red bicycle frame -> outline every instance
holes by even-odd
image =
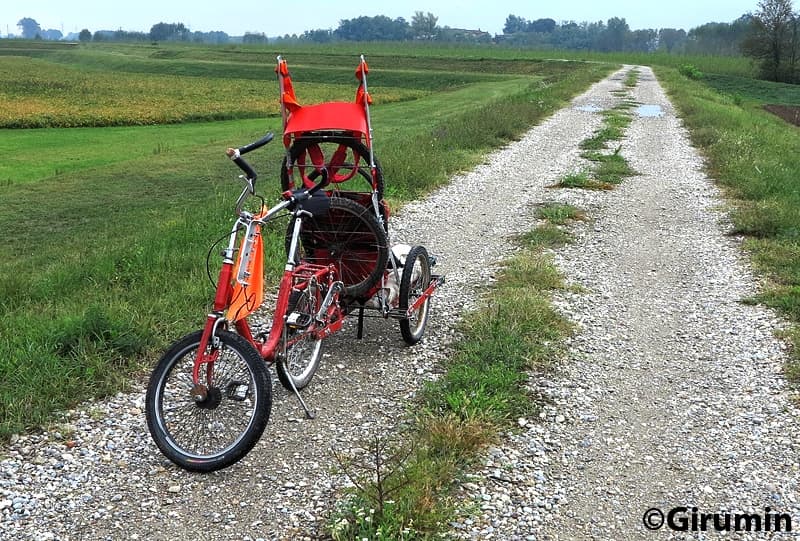
[[[316,339],[324,338],[341,329],[344,317],[337,301],[343,288],[334,265],[315,265],[303,262],[295,263],[299,236],[305,211],[295,211],[293,234],[286,265],[279,286],[278,296],[269,335],[264,341],[258,341],[254,338],[246,317],[259,306],[251,306],[243,315],[235,314],[233,323],[238,333],[255,347],[265,361],[271,363],[275,361],[280,348],[286,348],[310,334]],[[228,327],[231,322],[225,315],[233,303],[235,295],[241,294],[241,290],[237,291],[236,284],[246,272],[235,272],[236,268],[244,269],[253,251],[263,250],[259,241],[245,246],[248,234],[252,231],[255,238],[259,240],[261,225],[289,206],[290,202],[284,201],[258,217],[240,210],[242,198],[237,208],[239,216],[232,229],[227,249],[223,251],[223,262],[219,273],[212,311],[207,317],[193,369],[192,378],[195,386],[212,386],[213,364],[220,352],[216,347],[208,348],[213,342],[216,330],[221,325]],[[312,284],[316,284],[325,295],[309,327],[289,339],[286,334],[286,318],[292,291],[305,291]],[[263,289],[262,280],[263,270],[258,266],[252,273],[258,275],[254,282],[256,288]],[[200,372],[202,365],[206,365],[206,381],[201,383]],[[239,232],[244,228],[247,232],[245,238],[239,241]],[[233,258],[239,244],[238,263]]]

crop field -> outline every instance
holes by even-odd
[[[255,47],[124,45],[73,46],[0,40],[0,151],[0,232],[0,307],[5,315],[0,324],[0,435],[53,421],[52,413],[87,399],[139,385],[167,343],[201,324],[212,290],[206,274],[206,253],[229,226],[234,200],[238,194],[237,171],[223,155],[224,148],[249,142],[269,131],[279,131],[277,84],[273,70],[276,51]],[[614,68],[611,64],[551,61],[500,51],[482,57],[402,47],[359,50],[339,47],[331,51],[302,48],[283,51],[294,78],[298,98],[304,103],[353,99],[357,84],[353,74],[361,51],[369,60],[376,151],[383,164],[390,203],[395,207],[444,183],[453,173],[477,165],[488,151],[515,138]],[[277,197],[282,144],[276,142],[251,155],[259,176],[258,190],[270,202]],[[270,279],[277,275],[283,250],[281,226],[266,234]]]

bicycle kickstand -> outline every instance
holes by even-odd
[[[300,394],[293,381],[292,378],[287,378],[290,384],[291,390],[298,400],[305,413],[307,419],[315,419],[316,415],[315,411],[310,410]],[[284,359],[280,362],[286,362]]]

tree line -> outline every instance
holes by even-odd
[[[302,33],[271,38],[262,33],[246,33],[240,40],[245,43],[329,43],[339,41],[425,41],[491,43],[503,46],[611,52],[662,52],[683,54],[746,55],[758,61],[761,77],[771,80],[800,83],[800,15],[794,10],[792,0],[759,0],[756,13],[748,13],[729,23],[712,22],[688,30],[669,28],[632,30],[624,18],[612,17],[606,21],[588,22],[563,21],[559,23],[550,18],[528,19],[511,13],[506,19],[502,34],[493,36],[481,30],[461,29],[439,26],[438,17],[429,12],[416,11],[409,22],[402,17],[393,19],[384,15],[366,16],[340,20],[336,29],[310,29]],[[226,43],[233,39],[224,32],[192,32],[182,23],[161,23],[152,26],[150,32],[98,31],[93,34],[86,28],[77,36],[82,41],[169,41]],[[52,30],[43,31],[34,19],[24,18],[18,22],[24,37],[32,39],[61,39],[61,32]]]

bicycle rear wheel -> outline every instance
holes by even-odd
[[[281,383],[288,390],[305,388],[311,381],[319,366],[322,353],[322,339],[314,337],[311,333],[307,332],[307,327],[312,323],[312,319],[321,304],[322,296],[318,285],[309,285],[305,290],[292,292],[287,311],[288,318],[285,327],[284,343],[293,342],[285,348],[276,365],[276,372]]]
[[[232,465],[246,455],[258,441],[268,422],[272,402],[270,377],[263,360],[255,348],[239,335],[226,331],[219,331],[218,355],[211,369],[201,368],[201,392],[192,382],[192,371],[203,331],[197,331],[174,343],[162,357],[151,375],[145,401],[147,425],[155,443],[168,459],[187,470],[203,472],[215,471]],[[206,395],[201,399],[198,394]]]
[[[388,259],[388,242],[385,231],[379,223],[372,210],[352,200],[341,197],[331,197],[330,208],[326,213],[310,217],[303,217],[298,250],[298,260],[320,265],[333,264],[337,269],[339,278],[345,286],[344,297],[359,298],[367,294],[378,281],[385,271]],[[286,237],[286,249],[288,254],[294,224],[290,221]]]

